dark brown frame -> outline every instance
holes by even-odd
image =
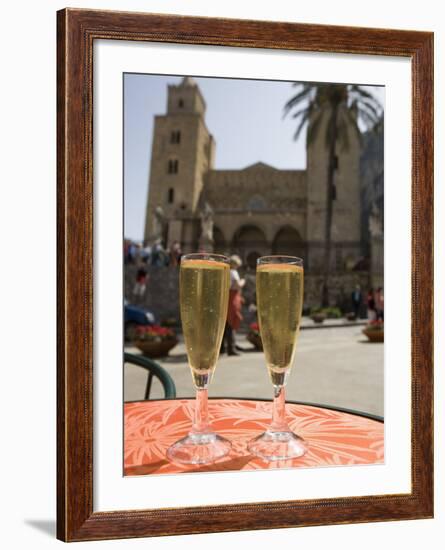
[[[57,13],[58,151],[57,167],[58,179],[58,420],[57,537],[65,541],[103,539],[292,527],[297,526],[428,518],[433,516],[433,152],[433,33],[425,32],[175,16],[149,14],[65,9]],[[412,417],[412,488],[411,493],[354,497],[131,511],[93,512],[93,376],[93,235],[92,96],[93,42],[97,39],[167,42],[322,52],[332,52],[409,57],[412,62]]]

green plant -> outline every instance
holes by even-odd
[[[329,307],[328,308],[324,308],[323,311],[329,319],[338,319],[342,317],[342,313],[339,307]]]
[[[320,307],[313,307],[310,311],[311,316],[323,314],[324,315],[328,318],[331,319],[337,319],[342,317],[342,313],[339,307],[328,307],[324,308]]]

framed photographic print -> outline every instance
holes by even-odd
[[[66,541],[106,539],[433,517],[432,368],[433,112],[433,34],[421,32],[67,9],[58,11],[58,537]]]

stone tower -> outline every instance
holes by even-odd
[[[175,240],[182,242],[184,252],[191,250],[196,241],[199,230],[197,223],[197,210],[205,174],[214,167],[215,143],[205,124],[205,115],[206,105],[199,88],[192,78],[186,76],[179,85],[168,85],[167,114],[155,116],[149,183],[149,190],[146,214],[145,239],[150,245],[159,235],[159,219],[162,218],[162,238],[164,246],[168,246]]]
[[[332,245],[330,258],[331,266],[331,273],[350,271],[360,258],[361,252],[361,230],[360,173],[360,144],[359,137],[352,124],[348,121],[347,133],[349,142],[347,147],[337,146],[336,155],[336,169],[334,177],[335,192],[334,197],[331,236]],[[326,111],[317,130],[316,136],[313,142],[307,144],[307,260],[309,271],[315,274],[323,271],[327,193],[327,181],[329,152],[326,142],[326,128],[330,114]]]

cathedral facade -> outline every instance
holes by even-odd
[[[216,170],[214,166],[216,143],[206,125],[205,116],[206,104],[198,85],[191,77],[185,77],[179,85],[168,86],[167,113],[155,117],[145,231],[145,241],[149,244],[161,240],[166,248],[176,241],[180,242],[184,253],[204,250],[229,254],[238,253],[245,265],[253,267],[258,256],[270,254],[295,255],[304,258],[306,273],[315,275],[322,272],[323,263],[326,208],[326,183],[328,159],[324,127],[328,119],[322,121],[316,138],[307,148],[307,170],[280,170],[261,162],[236,170]],[[349,132],[349,148],[337,151],[332,226],[331,272],[339,274],[354,270],[362,257],[360,175],[360,143],[356,132]]]

